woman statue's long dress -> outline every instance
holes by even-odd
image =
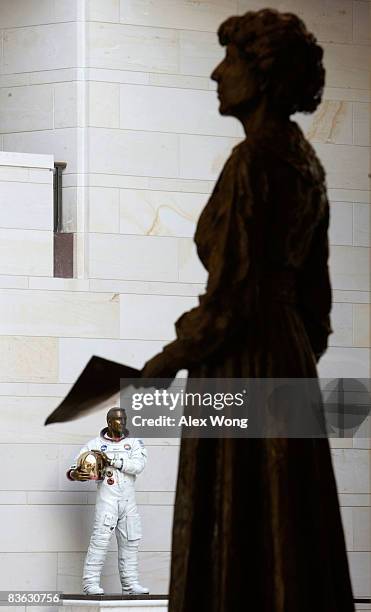
[[[295,122],[267,114],[257,129],[246,130],[247,138],[234,148],[199,219],[195,235],[198,254],[209,274],[206,293],[199,298],[199,306],[182,315],[176,323],[177,339],[144,366],[143,375],[167,375],[167,370],[188,368],[190,378],[259,377],[317,378],[317,361],[325,351],[331,331],[330,316],[332,297],[328,266],[328,240],[329,210],[324,171],[314,151]],[[173,529],[169,612],[335,612],[349,612],[354,609],[344,539],[328,438],[200,439],[183,439],[181,443]],[[223,76],[214,76],[223,89]],[[234,49],[229,45],[231,65]]]

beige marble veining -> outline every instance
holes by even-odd
[[[353,125],[352,104],[347,102],[331,100],[324,100],[317,110],[313,115],[309,115],[302,116],[300,122],[305,132],[307,138],[311,141],[315,141],[327,143],[352,144]]]
[[[164,191],[138,190],[120,190],[120,233],[129,233],[147,235],[193,237],[197,220],[205,203],[205,194],[183,193]]]

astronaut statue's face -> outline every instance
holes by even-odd
[[[126,414],[123,409],[117,408],[109,411],[107,415],[107,419],[108,431],[109,436],[114,438],[118,438],[122,437],[125,431],[126,427]]]

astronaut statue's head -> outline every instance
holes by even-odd
[[[127,437],[129,433],[126,427],[127,417],[126,410],[117,406],[113,406],[107,413],[106,419],[107,421],[108,430],[107,432],[110,437],[114,438],[118,438]]]

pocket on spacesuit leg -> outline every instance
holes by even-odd
[[[132,515],[127,515],[126,519],[127,523],[127,538],[130,542],[130,540],[137,540],[142,538],[141,520],[139,514],[134,514]]]
[[[112,513],[105,513],[97,516],[95,520],[91,537],[90,543],[92,547],[97,549],[106,550],[109,544],[115,526],[116,520]]]
[[[115,527],[116,523],[115,517],[110,513],[106,513],[104,516],[103,525],[106,529],[108,527],[110,531],[113,531],[114,527]]]

